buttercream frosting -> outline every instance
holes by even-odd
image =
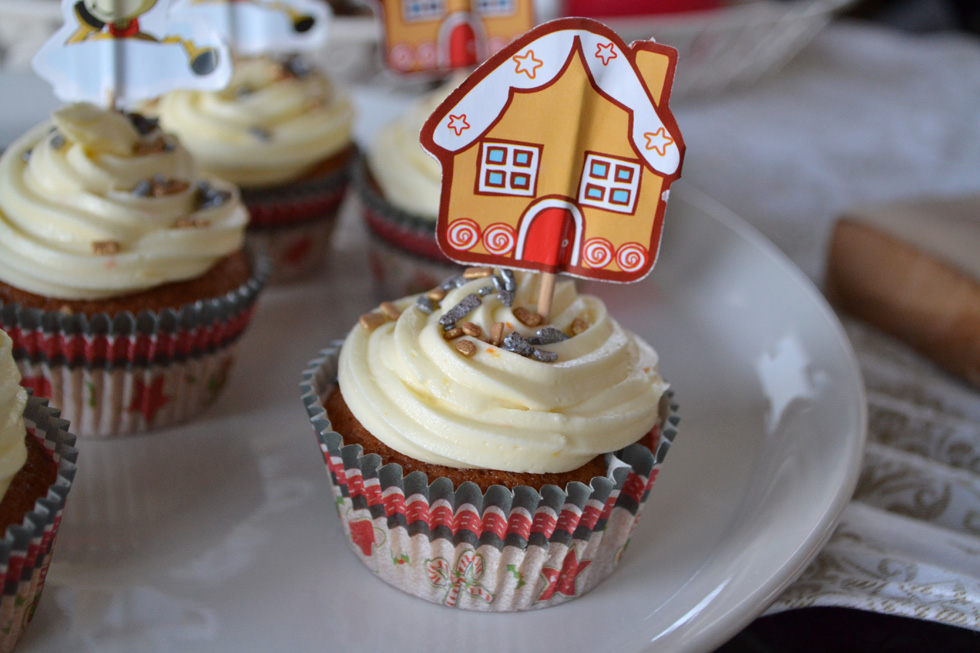
[[[492,281],[484,277],[451,290],[430,315],[415,306],[413,297],[395,303],[402,315],[371,330],[358,325],[349,333],[340,353],[338,382],[352,414],[376,437],[389,446],[420,461],[456,467],[472,467],[536,473],[571,471],[600,454],[615,451],[640,439],[657,421],[659,399],[666,386],[657,371],[657,353],[638,337],[622,328],[609,314],[600,298],[578,294],[572,281],[561,281],[556,286],[550,325],[567,333],[577,318],[589,326],[584,331],[561,342],[539,347],[557,354],[556,362],[542,362],[463,335],[476,345],[476,353],[468,358],[456,350],[456,341],[445,340],[439,317]],[[496,294],[490,293],[465,318],[489,334],[493,324],[501,321],[524,336],[532,336],[536,330],[520,323]],[[519,274],[513,307],[535,305],[539,275]]]
[[[19,384],[21,376],[12,357],[12,341],[6,333],[0,330],[0,498],[5,494],[13,478],[25,463],[27,456],[27,451],[24,439],[26,434],[23,414],[27,399],[27,393]]]
[[[99,299],[129,294],[169,282],[199,277],[223,257],[241,248],[249,215],[240,202],[237,189],[226,182],[201,177],[191,156],[173,136],[163,134],[151,121],[78,103],[56,111],[52,123],[41,124],[13,143],[0,160],[0,280],[18,288],[47,297],[69,299]]]
[[[247,188],[270,186],[295,180],[322,162],[346,148],[351,142],[353,111],[350,101],[326,76],[292,59],[284,63],[266,57],[237,60],[234,74],[229,86],[220,91],[175,90],[160,98],[155,109],[164,128],[177,134],[205,171]]]
[[[452,90],[452,85],[445,85],[415,104],[411,109],[381,128],[376,135],[368,150],[367,159],[372,176],[379,186],[385,198],[393,205],[417,216],[435,222],[438,214],[441,190],[441,168],[439,163],[420,146],[419,135],[425,121]]]

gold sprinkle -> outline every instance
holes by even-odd
[[[463,328],[455,327],[444,332],[444,339],[448,340],[452,340],[459,337],[463,336]]]
[[[134,156],[142,156],[161,153],[167,149],[167,141],[162,135],[151,141],[142,141],[137,144],[134,151]]]
[[[68,304],[62,304],[58,311],[63,314],[68,315],[73,315],[74,312]]]
[[[400,317],[401,313],[392,303],[387,301],[381,303],[379,307],[381,311],[387,318],[392,320],[396,320]]]
[[[543,321],[543,316],[528,310],[523,307],[519,306],[513,309],[513,313],[516,319],[526,326],[531,327],[539,326]]]
[[[446,292],[440,288],[436,288],[426,293],[426,297],[434,302],[439,302],[446,296]]]
[[[177,220],[175,227],[179,229],[200,228],[208,227],[210,224],[209,220],[184,217]]]
[[[493,269],[489,267],[469,267],[463,273],[464,279],[470,280],[490,277],[493,273]]]
[[[177,194],[185,191],[190,187],[187,181],[175,179],[171,179],[163,181],[153,180],[151,187],[151,196],[157,198]]]
[[[467,357],[473,356],[477,351],[477,346],[472,341],[466,340],[460,340],[455,343],[455,347],[458,352]]]
[[[492,325],[490,332],[490,344],[499,347],[503,342],[504,337],[505,325],[503,322],[497,322]]]
[[[93,254],[101,256],[112,255],[119,253],[121,247],[119,242],[114,241],[93,241],[92,245]]]
[[[570,328],[572,335],[578,335],[586,331],[589,327],[588,323],[582,319],[576,318],[571,322]]]
[[[466,335],[476,338],[480,338],[482,335],[482,328],[478,325],[472,322],[466,322],[461,325],[462,332]]]
[[[360,316],[359,321],[360,325],[365,329],[371,331],[375,329],[388,321],[387,317],[381,313],[371,312],[372,313],[367,313]]]

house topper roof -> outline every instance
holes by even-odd
[[[614,33],[595,22],[582,19],[563,19],[537,27],[536,31],[557,27],[556,23],[603,28],[601,30],[573,29],[545,30],[543,35],[517,48],[508,47],[496,55],[474,73],[470,80],[478,78],[484,70],[488,70],[474,85],[464,84],[429,119],[438,121],[431,132],[433,144],[453,154],[469,146],[492,126],[508,103],[512,90],[530,91],[549,84],[562,72],[577,43],[581,44],[582,58],[593,81],[600,90],[632,113],[630,140],[636,150],[649,166],[658,173],[670,176],[677,172],[681,162],[680,135],[666,125],[659,115],[639,74],[634,66],[632,52],[625,52],[621,41]],[[465,117],[466,129],[461,128],[461,116]],[[646,135],[658,135],[653,141]],[[450,109],[445,109],[449,102],[454,102]]]

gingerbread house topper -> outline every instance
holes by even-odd
[[[381,18],[383,35],[381,52],[384,64],[394,72],[402,74],[442,74],[459,69],[471,68],[482,62],[535,25],[533,0],[373,0],[372,4]]]
[[[669,185],[679,177],[684,147],[678,127],[667,105],[676,61],[676,51],[648,40],[627,45],[610,29],[590,19],[568,18],[542,24],[502,50],[480,67],[436,109],[422,128],[421,145],[441,162],[443,178],[437,237],[441,249],[451,259],[466,264],[502,266],[618,282],[638,282],[650,272],[657,258]]]
[[[225,38],[234,53],[247,56],[269,53],[291,53],[315,50],[326,42],[328,27],[332,15],[327,4],[318,0],[175,0],[171,15],[182,18],[187,17],[205,20]]]
[[[219,35],[205,23],[174,19],[169,13],[170,0],[62,0],[63,25],[40,49],[33,61],[34,71],[52,84],[56,96],[63,101],[85,101],[101,104],[110,99],[113,104],[131,105],[163,94],[175,88],[216,90],[228,85],[232,73],[230,52]]]

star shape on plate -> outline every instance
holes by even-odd
[[[531,79],[535,79],[537,69],[543,66],[543,61],[535,58],[533,50],[529,50],[522,56],[516,55],[512,57],[513,61],[517,63],[515,70],[515,74],[524,73]]]

